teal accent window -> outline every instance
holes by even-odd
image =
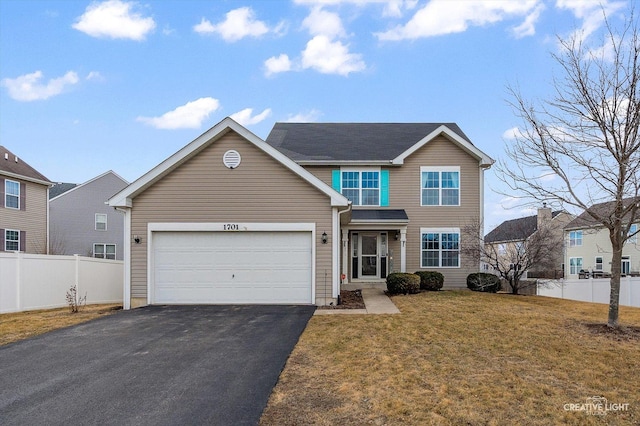
[[[437,230],[421,229],[421,267],[424,268],[434,267],[439,268],[456,268],[460,267],[460,233],[458,229]]]
[[[341,178],[341,193],[351,201],[354,206],[380,206],[380,171],[342,171]]]
[[[448,167],[444,168],[428,167],[421,167],[421,206],[460,206],[460,174],[459,167]]]

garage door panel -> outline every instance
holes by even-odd
[[[312,267],[311,247],[312,241],[310,232],[155,232],[153,238],[154,274],[154,288],[153,303],[308,303],[312,302],[311,289],[311,271]]]

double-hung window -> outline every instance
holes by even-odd
[[[94,251],[93,255],[95,258],[114,259],[116,258],[116,244],[103,244],[99,243],[94,245]]]
[[[16,230],[10,230],[6,229],[4,237],[4,251],[20,251],[20,231]]]
[[[446,229],[433,229],[421,228],[421,268],[435,267],[444,268],[456,268],[460,267],[460,231],[458,228]]]
[[[106,231],[107,229],[107,214],[102,214],[96,213],[95,216],[95,230],[102,231]]]
[[[582,246],[583,231],[579,230],[580,231],[570,231],[569,240],[570,238],[570,247],[581,246]]]
[[[5,182],[5,198],[4,202],[6,208],[20,209],[20,182],[12,181],[7,179]]]
[[[629,226],[628,236],[629,236],[626,242],[630,243],[631,244],[635,244],[637,243],[637,239],[638,233],[637,235],[638,230],[638,226],[637,224],[633,224]]]
[[[357,170],[349,171],[345,170],[341,172],[341,182],[342,194],[350,200],[354,206],[380,206],[380,171],[376,170]]]
[[[569,260],[570,270],[570,274],[573,275],[577,275],[583,268],[583,259],[580,257],[576,257],[574,258],[570,258]]]
[[[421,167],[421,206],[460,206],[460,167]]]

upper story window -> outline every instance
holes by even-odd
[[[389,171],[371,168],[366,169],[348,169],[334,170],[332,176],[332,187],[351,201],[354,206],[389,206]]]
[[[355,205],[380,206],[380,171],[342,171],[342,194],[350,200]]]
[[[5,182],[5,208],[11,208],[20,209],[20,182],[12,181],[7,179]]]
[[[569,239],[570,245],[570,247],[581,246],[582,246],[583,230],[578,230],[580,231],[570,231]]]
[[[628,243],[635,244],[637,243],[637,239],[638,233],[637,235],[638,229],[638,225],[636,224],[632,224],[629,229],[628,233],[629,237],[627,240]]]
[[[460,206],[460,167],[421,167],[421,206]]]
[[[100,214],[96,213],[95,216],[95,230],[104,231],[108,230],[107,229],[107,214]]]

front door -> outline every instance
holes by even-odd
[[[359,278],[368,279],[366,278],[374,279],[379,277],[378,248],[379,234],[370,234],[362,233],[359,240],[360,246],[360,269]]]

